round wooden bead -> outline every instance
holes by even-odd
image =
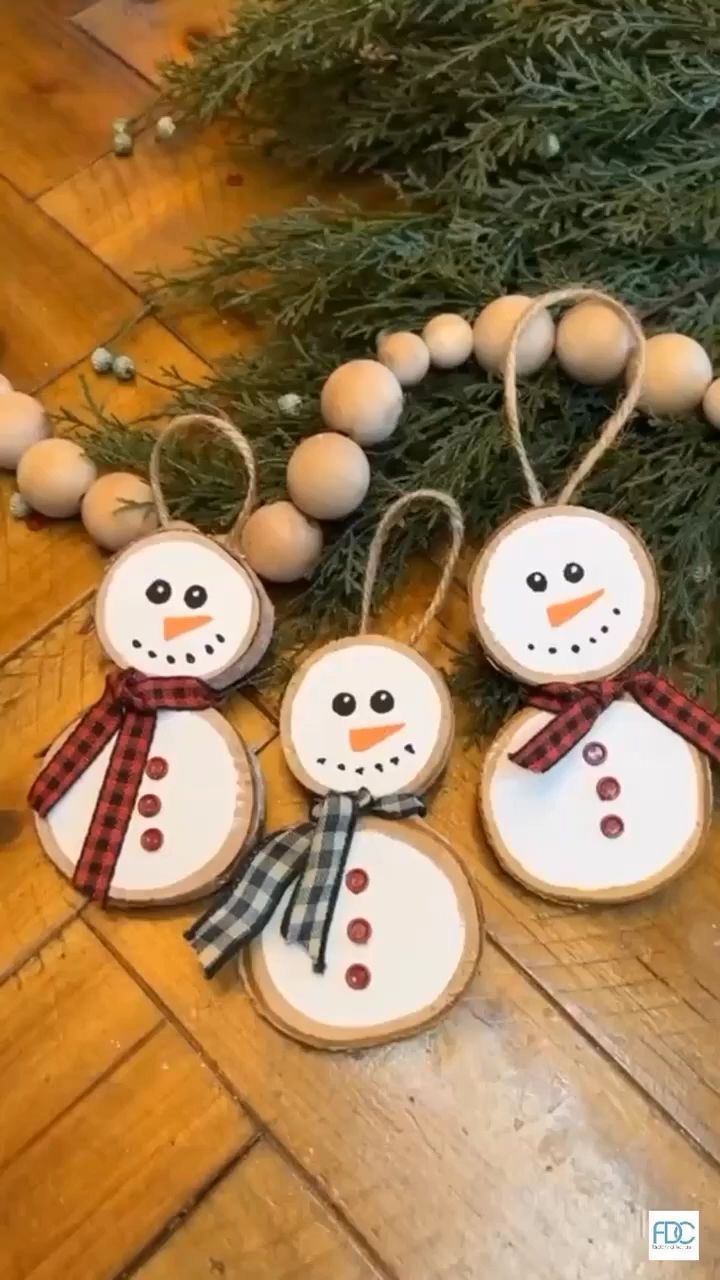
[[[3,375],[0,374],[0,394],[4,394],[13,391],[12,385],[9,379]]]
[[[631,334],[623,319],[610,307],[599,302],[585,301],[567,311],[558,324],[555,349],[559,363],[570,377],[585,385],[600,385],[619,377],[625,366],[633,343]]]
[[[421,337],[411,332],[397,332],[381,335],[377,343],[377,359],[392,372],[403,387],[417,385],[426,376],[430,363],[430,351]]]
[[[302,512],[317,519],[328,520],[341,519],[359,507],[366,495],[370,481],[370,467],[365,453],[353,440],[339,433],[327,432],[307,438],[298,445],[289,459],[287,470],[287,487],[291,499]]]
[[[705,393],[703,400],[703,411],[710,424],[716,427],[720,428],[720,379],[716,379],[710,385]]]
[[[422,338],[428,348],[433,366],[444,369],[454,368],[464,363],[473,351],[473,334],[471,325],[461,316],[449,313],[443,313],[432,318],[423,329]]]
[[[348,435],[362,446],[370,446],[385,440],[393,433],[401,415],[403,406],[403,393],[399,382],[389,368],[377,361],[369,359],[359,359],[347,362],[335,369],[324,384],[321,395],[321,414],[326,425],[333,430]]]
[[[662,333],[649,338],[646,345],[646,360],[639,404],[645,411],[658,415],[681,415],[695,409],[701,402],[712,380],[712,365],[703,347],[693,339],[679,333]],[[626,369],[626,381],[630,382],[632,374],[632,360]]]
[[[8,382],[7,388],[0,387],[0,437],[0,467],[11,470],[15,469],[24,453],[33,445],[50,435],[50,427],[43,407],[38,400],[21,392],[13,391]]]
[[[323,542],[321,529],[315,522],[307,519],[290,501],[280,501],[261,506],[252,514],[243,528],[240,539],[241,550],[251,567],[260,577],[272,582],[287,583],[311,576],[321,556]]]
[[[63,438],[49,438],[32,445],[22,457],[17,472],[18,489],[35,510],[48,517],[63,518],[75,515],[79,511],[82,498],[96,478],[97,473],[94,465],[79,446],[71,440]]]
[[[476,318],[473,328],[474,350],[477,361],[486,371],[499,373],[503,370],[512,334],[519,319],[533,300],[526,295],[514,294],[496,299],[487,305]],[[543,366],[552,354],[555,338],[555,329],[551,314],[543,308],[533,319],[522,333],[518,344],[516,366],[518,375],[527,375],[535,372]]]
[[[142,535],[150,533],[157,527],[157,517],[149,485],[131,473],[118,472],[102,476],[93,483],[83,497],[81,507],[81,517],[86,530],[95,543],[106,550],[116,551]]]

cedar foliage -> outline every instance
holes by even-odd
[[[494,295],[580,283],[614,292],[643,315],[647,331],[680,330],[697,338],[717,359],[720,268],[720,8],[709,0],[287,0],[244,2],[227,34],[199,46],[191,63],[165,66],[165,92],[175,116],[230,119],[240,148],[264,146],[282,162],[335,174],[368,174],[385,183],[385,195],[364,210],[347,203],[329,207],[313,202],[197,248],[194,267],[182,277],[150,279],[157,303],[195,296],[269,325],[274,336],[256,356],[227,361],[202,388],[174,386],[180,405],[212,401],[232,414],[256,443],[264,498],[283,494],[285,462],[295,440],[318,429],[318,393],[324,377],[345,357],[370,353],[380,330],[420,326],[441,309],[472,317]],[[371,452],[373,485],[363,509],[332,533],[319,573],[289,605],[285,641],[299,641],[325,627],[346,630],[356,615],[368,538],[389,498],[414,486],[443,485],[459,499],[475,542],[526,503],[517,462],[506,441],[498,382],[471,365],[452,373],[433,373],[408,396],[402,423],[388,444]],[[660,569],[665,603],[652,661],[684,672],[686,686],[712,699],[711,674],[720,663],[720,635],[715,611],[720,543],[720,436],[692,416],[681,421],[638,419],[584,487],[579,500],[629,520],[646,538]],[[521,410],[534,465],[550,494],[589,442],[614,402],[618,388],[584,389],[569,383],[553,363],[522,386]],[[231,517],[237,505],[232,457],[220,448],[192,450],[172,449],[169,468],[178,513],[206,524]],[[101,415],[89,445],[99,461],[142,470],[153,440],[152,427],[131,433]],[[490,727],[509,706],[509,683],[482,666],[475,650],[460,679],[465,693],[477,706],[479,727]],[[382,590],[391,588],[407,553],[427,545],[435,524],[423,512],[409,522],[383,567]],[[297,417],[282,416],[276,400],[289,391],[303,397]]]

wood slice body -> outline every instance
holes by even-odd
[[[338,1050],[372,1046],[411,1036],[434,1024],[460,996],[477,968],[482,945],[482,916],[471,885],[452,848],[421,820],[390,821],[372,817],[360,819],[353,839],[329,937],[325,973],[315,973],[306,950],[283,940],[280,928],[291,886],[269,924],[242,954],[239,966],[260,1013],[287,1036],[315,1047]],[[349,985],[359,966],[367,985]],[[354,940],[359,922],[368,936],[362,941]]]

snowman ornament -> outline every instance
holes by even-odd
[[[95,625],[100,644],[115,665],[101,699],[55,741],[29,795],[42,845],[55,864],[82,892],[104,905],[143,906],[194,899],[226,880],[248,843],[256,836],[264,811],[262,779],[253,754],[219,712],[220,691],[249,672],[269,645],[273,623],[273,608],[252,571],[223,544],[185,524],[171,523],[159,484],[159,450],[170,434],[198,422],[224,434],[240,452],[249,474],[248,496],[238,521],[240,525],[255,501],[255,470],[249,444],[223,419],[197,414],[175,419],[158,440],[151,465],[151,483],[162,530],[131,544],[110,563],[95,600]]]
[[[515,328],[505,371],[506,410],[512,439],[526,477],[533,507],[498,530],[478,557],[469,577],[470,608],[476,632],[490,661],[528,686],[528,706],[508,722],[490,747],[484,762],[479,798],[482,820],[492,848],[507,871],[533,891],[554,900],[620,902],[644,896],[670,881],[686,867],[700,847],[712,807],[708,756],[720,761],[720,722],[661,677],[644,670],[624,674],[642,653],[657,623],[660,591],[651,557],[638,536],[620,521],[570,503],[574,491],[626,424],[636,404],[643,371],[644,336],[635,319],[615,300],[588,290],[563,290],[538,299]],[[635,339],[633,378],[628,393],[596,443],[565,485],[556,505],[546,505],[524,448],[517,415],[514,356],[523,326],[540,307],[585,296],[600,300],[623,316]]]
[[[434,1023],[462,993],[477,967],[482,939],[481,918],[472,887],[452,848],[420,820],[426,809],[421,796],[439,776],[447,761],[453,739],[453,712],[445,683],[412,646],[439,608],[447,590],[462,541],[462,520],[454,501],[434,491],[421,491],[398,500],[387,512],[373,540],[368,564],[361,634],[325,646],[301,666],[286,690],[280,716],[281,739],[290,769],[316,798],[309,820],[263,840],[227,896],[187,932],[209,977],[238,950],[245,984],[261,1014],[289,1037],[326,1050],[365,1047],[409,1036]],[[453,549],[434,600],[408,646],[367,632],[369,601],[386,532],[418,498],[440,503],[451,513]]]

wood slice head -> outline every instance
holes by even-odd
[[[496,532],[479,555],[469,576],[469,593],[472,618],[478,637],[491,662],[526,683],[571,682],[602,678],[623,670],[642,653],[655,627],[659,608],[659,588],[651,556],[637,534],[620,520],[577,506],[550,506],[521,513]]]
[[[95,624],[102,648],[120,668],[133,667],[151,676],[194,676],[220,689],[227,686],[246,668],[248,655],[257,663],[269,643],[272,631],[272,607],[253,574],[221,543],[186,526],[173,526],[130,545],[110,563],[98,593],[95,608]]]
[[[315,795],[366,788],[376,797],[398,792],[424,793],[441,773],[447,761],[454,734],[454,718],[451,700],[444,680],[414,649],[381,636],[369,635],[339,640],[319,650],[300,667],[288,685],[282,704],[280,722],[281,740],[288,764],[301,783]]]

